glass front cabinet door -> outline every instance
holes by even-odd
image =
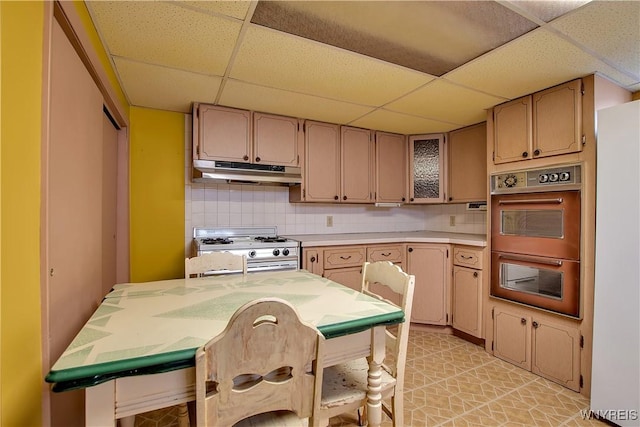
[[[445,140],[444,134],[427,134],[425,135],[414,135],[409,137],[409,144],[410,182],[410,203],[441,203],[445,201],[445,185],[446,181],[445,166],[445,152],[444,148]]]

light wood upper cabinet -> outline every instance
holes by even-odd
[[[497,106],[493,108],[494,131],[494,163],[497,164],[577,152],[582,151],[582,79],[577,79]]]
[[[339,200],[340,188],[340,130],[338,125],[311,121],[305,121],[305,156],[303,172],[304,187],[301,199],[305,201],[330,202],[335,202]]]
[[[408,244],[407,253],[407,273],[415,276],[415,282],[414,297],[411,320],[413,322],[437,325],[449,325],[450,299],[450,287],[451,267],[449,255],[449,245],[443,244],[421,244]]]
[[[341,174],[340,178],[341,184],[341,194],[340,201],[348,203],[368,203],[372,202],[373,178],[373,145],[370,130],[358,128],[341,126]]]
[[[384,132],[376,131],[375,136],[375,168],[376,182],[375,186],[376,190],[375,201],[385,203],[405,202],[407,198],[407,140],[404,135],[394,134]]]
[[[253,116],[254,141],[252,162],[263,164],[289,166],[299,166],[298,143],[298,134],[299,126],[297,118],[273,115],[255,112]]]
[[[193,114],[194,125],[193,129],[194,135],[194,158],[204,160],[214,160],[297,167],[299,163],[298,145],[299,126],[297,118],[273,115],[213,105],[195,103]]]
[[[194,132],[198,132],[194,137],[194,158],[209,160],[218,160],[242,162],[249,162],[252,157],[252,131],[251,112],[249,111],[205,104],[194,104]]]
[[[448,195],[448,201],[456,203],[461,202],[470,202],[487,200],[487,184],[488,180],[486,158],[486,141],[487,135],[486,122],[450,132],[448,143],[448,174],[449,178]]]
[[[445,161],[446,157],[445,150],[445,139],[444,134],[428,134],[424,135],[413,135],[409,137],[409,201],[412,203],[441,203],[445,201],[445,194],[446,176]]]

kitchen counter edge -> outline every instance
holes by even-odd
[[[474,234],[428,231],[414,231],[406,232],[357,233],[325,234],[293,235],[287,235],[284,237],[299,241],[302,247],[334,246],[345,245],[391,244],[404,243],[436,243],[453,244],[483,247],[487,246],[486,235],[480,234]]]

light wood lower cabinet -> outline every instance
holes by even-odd
[[[330,247],[311,247],[303,249],[303,268],[313,273],[324,277],[359,291],[361,290],[361,270],[366,258],[366,246],[332,246]]]
[[[484,276],[482,271],[484,260],[484,250],[479,248],[455,245],[453,249],[452,300],[452,317],[451,321],[453,328],[479,338],[484,338],[482,323],[482,298],[484,286]]]
[[[495,306],[492,312],[494,324],[493,355],[575,391],[580,391],[580,366],[581,336],[578,328],[521,313],[516,310],[508,311]]]
[[[450,288],[451,266],[449,251],[450,245],[444,244],[421,244],[409,244],[407,248],[407,273],[415,276],[414,299],[411,320],[413,322],[436,325],[448,325],[450,309]]]
[[[359,267],[341,268],[340,269],[328,270],[325,271],[323,277],[346,286],[357,291],[361,291],[362,275],[362,268],[360,265]]]

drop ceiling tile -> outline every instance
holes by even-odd
[[[547,0],[529,0],[525,1],[519,0],[510,0],[510,1],[503,2],[512,5],[516,9],[521,9],[533,15],[544,22],[548,22],[573,10],[590,1],[591,0],[555,0],[551,1]]]
[[[442,132],[447,132],[462,127],[456,124],[441,122],[404,114],[382,109],[378,109],[365,116],[350,123],[350,125],[364,128],[373,129],[409,135],[414,134]]]
[[[431,82],[423,87],[389,104],[385,105],[385,109],[416,115],[432,119],[456,123],[462,125],[469,125],[486,120],[486,109],[506,101],[508,99],[496,97],[455,85],[440,79]]]
[[[239,19],[244,19],[246,16],[252,2],[246,0],[238,1],[224,0],[226,1],[199,1],[175,0],[174,1],[181,5],[219,14]]]
[[[394,65],[305,39],[257,26],[251,26],[246,33],[231,70],[230,77],[247,82],[280,89],[365,105],[380,106],[430,81],[433,77]]]
[[[228,80],[225,85],[220,100],[220,104],[232,107],[302,118],[339,124],[345,124],[371,111],[373,108],[329,99],[250,84],[234,80]]]
[[[116,69],[122,84],[131,104],[137,106],[187,113],[191,111],[191,105],[193,101],[206,102],[214,102],[218,90],[221,83],[221,77],[210,76],[136,62],[121,58],[114,58]]]
[[[223,75],[239,34],[241,22],[233,19],[218,17],[184,8],[171,3],[144,1],[123,1],[119,2],[88,2],[89,8],[109,52],[113,55],[130,58],[143,62],[208,74]]]
[[[516,98],[572,79],[599,72],[622,86],[626,86],[634,83],[633,79],[588,54],[573,44],[545,29],[541,28],[533,31],[445,75],[447,80],[488,93],[505,98]]]
[[[601,57],[609,60],[611,64],[634,75],[636,79],[640,79],[640,1],[621,1],[609,2],[597,1],[553,22],[551,26],[592,50]]]

